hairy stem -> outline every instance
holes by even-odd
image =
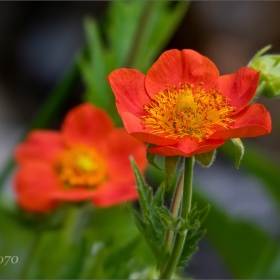
[[[184,183],[184,166],[183,169],[181,171],[180,175],[176,188],[172,201],[170,209],[171,214],[173,217],[177,217],[178,216],[181,204],[181,200],[183,191]],[[166,234],[165,247],[167,252],[171,251],[173,243],[174,233],[175,232],[169,229]]]
[[[193,173],[194,157],[186,158],[185,157],[184,178],[184,188],[182,196],[182,200],[181,217],[187,219],[191,208],[192,192],[192,181]],[[170,256],[162,270],[160,275],[160,279],[170,279],[172,276],[175,270],[179,260],[186,237],[187,231],[182,234],[177,233],[175,237],[174,244]]]

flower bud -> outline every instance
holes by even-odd
[[[257,71],[261,71],[260,74],[260,79],[258,89],[256,95],[260,94],[268,98],[274,98],[280,96],[280,55],[261,55],[271,48],[271,46],[267,46],[258,52],[253,58],[250,62],[248,66],[253,69]]]

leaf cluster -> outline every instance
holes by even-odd
[[[174,217],[166,207],[164,204],[164,200],[165,184],[163,183],[160,185],[154,195],[151,187],[146,184],[134,160],[132,159],[132,164],[137,184],[137,188],[139,196],[139,200],[141,211],[141,216],[136,209],[131,206],[131,211],[135,222],[140,231],[145,238],[147,243],[153,252],[159,268],[166,261],[169,256],[170,252],[167,251],[165,247],[165,240],[168,229],[178,234],[183,234],[187,233],[187,235],[181,255],[177,266],[184,266],[191,256],[197,249],[197,244],[201,237],[205,234],[206,230],[200,230],[201,225],[208,213],[211,206],[207,205],[203,210],[198,210],[196,204],[194,204],[187,218],[185,219],[181,217]]]
[[[131,206],[131,210],[133,217],[135,223],[142,234],[145,238],[147,243],[151,249],[155,256],[158,262],[161,262],[164,255],[164,245],[166,230],[166,228],[155,210],[156,209],[163,206],[163,198],[165,186],[162,183],[157,190],[154,196],[153,195],[152,188],[147,185],[144,180],[141,173],[133,159],[131,161],[135,176],[137,185],[137,189],[139,196],[139,201],[141,209],[141,216],[136,209]]]

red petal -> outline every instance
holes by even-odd
[[[235,121],[228,129],[222,128],[213,133],[210,138],[213,139],[228,139],[233,138],[254,137],[264,135],[270,133],[271,129],[271,120],[270,115],[263,105],[259,104],[254,104],[247,107],[233,118]]]
[[[254,70],[247,67],[243,67],[236,72],[236,73],[229,75],[220,76],[217,83],[216,87],[223,95],[229,99],[231,106],[236,107],[236,114],[246,107],[251,100],[254,96],[258,86],[259,77],[260,73]]]
[[[140,170],[143,172],[147,165],[146,152],[146,148],[143,142],[139,141],[133,137],[128,134],[124,129],[117,129],[112,132],[108,137],[104,143],[106,150],[106,154],[108,170],[108,175],[112,180],[120,182],[125,182],[133,180],[134,176],[129,157],[132,156],[136,162]]]
[[[119,113],[122,114],[122,112],[129,112],[135,115],[139,116],[143,114],[143,110],[141,109],[143,105],[149,103],[151,100],[146,91],[144,83],[145,81],[145,76],[140,71],[136,70],[122,68],[114,71],[107,78],[109,82],[116,97],[116,102],[117,108]]]
[[[155,144],[163,146],[167,145],[171,145],[177,143],[178,141],[179,140],[170,139],[156,135],[150,133],[150,129],[144,128],[141,122],[140,118],[137,117],[127,112],[123,112],[121,115],[124,125],[124,126],[128,133],[135,137],[136,138],[141,141]]]
[[[92,200],[94,205],[96,206],[103,207],[107,207],[122,203],[133,200],[137,199],[138,195],[134,182],[126,183],[113,182],[109,181],[100,186],[95,192],[95,194]]]
[[[62,188],[52,193],[52,197],[57,200],[70,201],[80,201],[87,200],[91,199],[94,195],[95,194],[95,190],[93,189],[77,188],[73,187],[73,188],[66,189]]]
[[[62,131],[65,141],[70,145],[82,143],[90,146],[104,140],[114,127],[112,121],[103,109],[97,108],[91,104],[85,103],[74,108],[68,113],[66,117],[62,126]]]
[[[22,166],[17,172],[15,176],[15,190],[17,198],[19,203],[24,209],[36,212],[43,212],[52,210],[56,206],[56,202],[51,196],[54,191],[61,187],[61,186],[51,166],[41,162],[31,161]]]
[[[145,84],[147,89],[148,93],[151,97],[158,92],[165,89],[167,85],[178,85],[186,82],[198,86],[202,81],[204,84],[203,88],[206,90],[215,85],[217,81],[219,76],[219,72],[213,62],[206,57],[201,55],[193,50],[186,49],[181,51],[177,50],[171,50],[164,52],[148,71]]]
[[[189,157],[194,155],[208,152],[217,148],[226,142],[223,140],[215,140],[209,139],[199,143],[197,138],[186,138],[181,141],[175,145],[162,147],[158,146],[154,148],[147,150],[155,154],[167,156],[171,156],[180,155],[185,157]]]
[[[29,160],[39,160],[51,163],[55,163],[54,162],[58,154],[60,154],[63,150],[62,136],[59,132],[44,130],[35,130],[30,133],[27,138],[25,142],[17,146],[15,150],[15,157],[17,162],[21,164]]]

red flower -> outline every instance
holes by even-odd
[[[163,53],[150,69],[146,76],[137,70],[123,68],[114,71],[109,75],[108,80],[116,97],[117,109],[123,120],[124,125],[128,133],[143,141],[155,144],[156,146],[148,150],[154,153],[168,156],[175,155],[181,155],[187,157],[213,150],[223,144],[228,138],[253,137],[263,135],[271,132],[271,117],[262,104],[248,105],[256,91],[259,79],[259,73],[247,67],[243,67],[235,73],[229,75],[219,76],[219,72],[214,64],[207,58],[192,50],[171,50]]]
[[[109,206],[137,198],[137,192],[133,172],[129,160],[129,155],[133,156],[142,171],[146,168],[146,156],[144,144],[130,136],[124,129],[118,129],[114,127],[112,122],[108,116],[102,109],[98,109],[90,104],[83,104],[73,109],[68,113],[62,126],[62,131],[39,130],[31,132],[28,136],[26,142],[17,147],[15,153],[16,159],[20,166],[15,178],[15,188],[19,204],[27,210],[42,212],[53,209],[60,200],[77,201],[91,199],[96,206]]]

